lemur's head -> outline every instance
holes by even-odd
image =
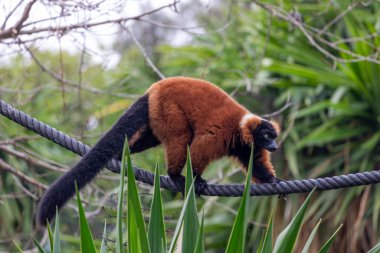
[[[277,144],[275,140],[279,134],[280,128],[276,122],[270,121],[263,119],[258,116],[251,114],[246,114],[242,119],[240,123],[241,130],[242,134],[242,138],[243,142],[249,145],[253,142],[256,149],[265,149],[271,152],[278,150]]]

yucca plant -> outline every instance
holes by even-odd
[[[285,99],[286,94],[290,92],[294,106],[293,113],[289,118],[293,121],[289,136],[284,145],[284,151],[287,158],[289,167],[294,177],[298,178],[317,177],[344,174],[343,173],[373,170],[380,160],[379,152],[380,148],[379,119],[380,81],[380,64],[365,61],[353,62],[336,62],[336,67],[314,48],[308,44],[307,39],[297,32],[290,34],[278,32],[273,32],[268,47],[269,65],[265,68],[270,74],[275,74],[277,81],[273,84],[285,92],[281,99]],[[380,188],[362,187],[336,191],[331,194],[323,193],[319,202],[314,203],[312,209],[317,211],[315,217],[326,216],[333,213],[330,217],[331,222],[326,223],[334,226],[342,222],[349,226],[353,217],[357,219],[354,230],[343,233],[339,240],[342,241],[338,251],[352,250],[360,251],[371,245],[378,236],[379,226],[379,215],[380,201],[375,197],[379,192]],[[359,38],[375,32],[374,23],[362,14],[366,12],[377,11],[380,6],[376,5],[365,9],[352,10],[337,26],[332,28],[333,36],[325,38],[333,43],[340,43],[333,35],[339,35],[349,38]],[[339,44],[341,49],[360,55],[367,56],[375,53],[380,44],[379,38],[375,37],[369,43],[365,40],[349,41]],[[349,60],[353,59],[349,53],[332,51],[337,57]],[[374,235],[373,239],[362,243],[362,237],[365,233]],[[365,213],[359,214],[357,208],[351,208],[359,205],[363,206]],[[283,40],[293,41],[284,45]]]
[[[159,183],[159,176],[155,177],[153,198],[148,233],[145,228],[145,224],[142,218],[142,213],[128,148],[125,144],[120,180],[116,236],[115,248],[117,252],[141,252],[174,252],[176,247],[181,229],[183,230],[182,243],[182,252],[200,253],[205,252],[203,245],[204,214],[199,225],[194,226],[186,223],[198,223],[198,213],[196,205],[194,189],[194,181],[192,177],[192,169],[189,151],[186,169],[187,180],[185,192],[186,198],[174,232],[170,246],[167,250],[165,229]],[[307,198],[293,219],[283,231],[278,235],[273,247],[272,243],[274,239],[272,233],[273,221],[271,216],[268,223],[268,227],[260,248],[257,252],[263,253],[272,252],[293,252],[298,238],[306,211],[311,199],[311,193]],[[247,176],[244,193],[241,202],[225,252],[245,252],[245,243],[248,217],[249,201],[250,177]],[[96,252],[95,243],[85,215],[79,193],[76,187],[80,229],[81,252]],[[58,253],[65,250],[61,249],[59,228],[60,228],[59,216],[57,211],[54,234],[52,232],[48,224],[50,247],[50,252]],[[128,172],[128,197],[127,220],[123,221],[123,210],[124,174]],[[317,223],[302,251],[304,253],[308,252],[310,245],[318,230],[320,222]],[[319,251],[326,252],[330,247],[340,226]],[[107,252],[105,241],[107,236],[105,224],[100,252]],[[34,240],[40,253],[46,252],[39,242]],[[248,175],[251,175],[253,151],[251,154]],[[126,227],[128,236],[127,247],[125,247],[124,238],[125,232]],[[377,246],[369,252],[376,252]],[[155,171],[158,176],[158,165]]]

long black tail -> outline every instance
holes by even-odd
[[[122,151],[126,136],[130,139],[139,129],[148,127],[149,120],[148,111],[148,93],[135,102],[118,120],[114,125],[99,141],[73,168],[54,182],[50,188],[46,191],[39,204],[38,211],[37,222],[42,225],[45,225],[47,220],[51,221],[55,217],[56,207],[60,208],[75,194],[75,180],[80,189],[90,182],[102,169],[111,158],[119,157]]]

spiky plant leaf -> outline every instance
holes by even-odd
[[[334,240],[336,235],[343,225],[342,223],[334,233],[322,247],[318,252],[319,253],[327,253],[331,245]]]
[[[173,253],[178,239],[179,235],[183,222],[185,213],[187,209],[191,194],[188,194],[183,205],[180,215],[178,219],[177,224],[175,229],[170,247],[168,252],[171,253]],[[194,183],[194,179],[189,189],[189,191],[193,191]]]
[[[59,216],[58,207],[56,210],[55,226],[54,231],[54,242],[53,253],[60,253],[61,246],[60,243],[60,227]]]
[[[158,169],[158,162],[157,160],[155,168],[154,189],[153,200],[152,200],[150,216],[150,220],[148,228],[148,234],[149,242],[152,253],[161,253],[166,252],[166,243],[165,226],[164,221],[162,201],[160,187],[160,177]]]
[[[126,161],[125,163],[126,155],[126,150],[128,146],[128,141],[126,138],[124,145],[122,156],[122,158],[120,176],[118,195],[117,213],[116,226],[116,253],[120,253],[124,252],[123,245],[123,218],[122,220],[123,215],[123,211],[124,189],[124,183],[126,171]]]
[[[39,253],[46,253],[46,252],[38,241],[38,239],[37,241],[34,237],[33,240],[37,248]]]
[[[268,223],[268,227],[267,227],[262,245],[261,250],[258,252],[263,253],[272,253],[273,241],[273,215],[271,215]]]
[[[313,190],[308,196],[292,220],[288,225],[279,235],[276,240],[273,252],[275,253],[286,252],[293,252],[296,240],[297,240],[299,232],[301,228],[302,222],[305,214],[313,192],[314,192],[314,188]]]
[[[312,240],[313,240],[320,225],[321,221],[321,218],[318,223],[316,225],[312,231],[312,232],[309,237],[302,251],[302,253],[308,253],[309,251],[310,246],[312,242]]]
[[[204,212],[202,215],[201,223],[199,227],[197,235],[197,239],[195,245],[194,253],[203,253],[204,251],[203,239],[204,229]]]
[[[106,235],[107,230],[106,229],[107,225],[107,221],[105,220],[103,233],[102,237],[102,241],[100,249],[100,253],[106,253],[107,251],[106,243],[106,239],[107,233]]]
[[[193,172],[192,168],[190,150],[187,146],[187,152],[186,173],[185,196],[189,195],[189,203],[185,213],[184,219],[183,230],[182,253],[193,253],[195,248],[195,243],[197,236],[199,226],[198,217],[198,213],[196,203],[194,190],[189,191],[191,183],[193,180]]]
[[[247,175],[246,177],[245,188],[238,212],[238,213],[235,219],[226,250],[227,253],[235,253],[233,252],[243,253],[245,249],[246,232],[247,224],[247,216],[249,204],[250,196],[250,187],[253,163],[253,156],[254,148],[252,143],[251,148],[250,158],[249,162]]]
[[[76,181],[75,183],[75,188],[77,200],[78,209],[79,215],[80,231],[81,247],[81,251],[84,252],[92,253],[96,253],[96,249],[94,243],[93,237],[88,223],[86,218],[85,215],[79,192]]]
[[[127,186],[128,190],[128,197],[127,195],[128,203],[127,221],[128,235],[128,248],[129,252],[140,252],[149,253],[150,251],[149,243],[144,221],[144,220],[136,183],[132,165],[128,143],[126,141],[124,148],[125,150],[128,182]]]

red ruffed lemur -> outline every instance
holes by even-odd
[[[275,151],[277,147],[275,140],[279,132],[279,126],[274,122],[268,121],[253,114],[233,100],[229,95],[216,86],[206,81],[183,77],[175,77],[162,80],[152,85],[143,96],[130,106],[114,125],[84,157],[69,171],[63,175],[47,190],[39,204],[38,223],[43,225],[54,217],[56,208],[61,208],[75,193],[75,180],[80,189],[90,182],[112,158],[120,158],[126,136],[127,137],[131,153],[137,153],[158,145],[162,144],[166,152],[167,171],[169,176],[176,181],[184,179],[181,173],[186,160],[186,150],[189,145],[194,174],[197,178],[196,183],[196,188],[203,189],[206,182],[200,177],[210,162],[224,156],[236,157],[246,171],[248,166],[251,144],[254,143],[255,151],[252,174],[252,180],[258,183],[271,182],[277,182],[275,171],[271,163],[269,152]]]

